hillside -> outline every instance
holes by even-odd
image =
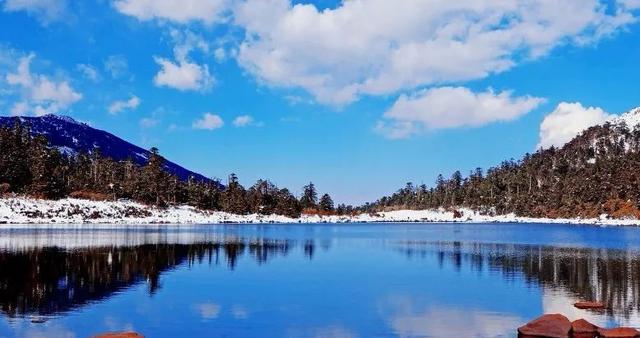
[[[514,213],[519,216],[556,218],[561,217],[572,217],[592,218],[605,214],[615,218],[640,218],[640,126],[640,109],[635,109],[601,125],[589,128],[562,147],[540,150],[532,154],[525,154],[519,161],[509,160],[485,171],[479,168],[464,177],[458,172],[453,173],[448,180],[440,175],[434,187],[408,185],[392,194],[364,207],[367,211],[402,209],[419,209],[443,207],[466,207],[489,214],[503,214]]]
[[[45,136],[51,146],[59,149],[62,154],[75,155],[81,152],[90,154],[98,148],[103,156],[119,161],[130,159],[138,165],[144,165],[148,160],[150,155],[149,151],[128,142],[108,132],[94,128],[84,123],[79,122],[69,117],[54,115],[47,115],[39,117],[0,117],[0,126],[12,126],[18,121],[29,127],[32,134]],[[167,160],[165,164],[165,170],[185,181],[190,177],[200,181],[210,181],[205,176],[188,170],[177,164]]]

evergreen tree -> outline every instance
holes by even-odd
[[[228,184],[225,190],[222,195],[222,207],[223,211],[235,214],[244,214],[249,210],[248,205],[246,199],[246,193],[244,188],[240,184],[236,175],[233,173],[229,175]]]
[[[303,193],[300,200],[300,203],[303,209],[316,209],[317,207],[317,192],[315,186],[311,181],[309,184],[303,187]]]
[[[334,210],[334,203],[332,199],[329,194],[324,194],[321,198],[319,204],[320,210],[326,212],[333,212]]]
[[[29,150],[29,165],[31,180],[29,189],[29,193],[34,196],[49,198],[58,198],[64,195],[63,185],[61,181],[60,172],[60,155],[57,150],[53,151],[48,148],[48,142],[46,138],[42,136],[38,136],[31,140]]]
[[[150,153],[147,165],[142,170],[142,180],[138,182],[138,192],[141,196],[142,199],[149,203],[153,203],[156,205],[164,205],[166,202],[166,197],[167,187],[166,185],[167,175],[164,169],[165,160],[159,153],[157,148],[154,147],[150,149]]]
[[[278,214],[296,218],[300,216],[302,210],[302,206],[298,200],[288,189],[284,188],[279,190],[277,194],[276,201],[277,201],[276,206],[275,213]]]

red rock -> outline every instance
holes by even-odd
[[[574,303],[574,306],[579,309],[604,309],[605,305],[604,304],[600,302],[588,301],[580,301],[582,302],[578,302]]]
[[[97,335],[92,338],[144,338],[144,336],[138,333],[134,332],[109,332],[111,333],[106,333]]]
[[[583,319],[580,319],[572,322],[572,338],[593,338],[597,337],[597,333],[598,327],[594,325]]]
[[[571,330],[571,322],[564,316],[560,314],[546,314],[531,321],[517,329],[521,337],[534,337],[557,338],[568,338]]]
[[[612,329],[598,328],[598,332],[601,338],[631,338],[640,337],[640,332],[633,328],[622,327],[618,328],[610,328]]]

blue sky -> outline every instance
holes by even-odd
[[[567,0],[562,2],[537,0],[440,2],[424,0],[396,2],[382,0],[320,1],[258,0],[0,0],[0,111],[5,115],[64,114],[108,131],[143,147],[157,146],[167,158],[206,175],[224,179],[231,171],[238,174],[243,184],[249,185],[259,178],[267,178],[298,193],[305,182],[314,181],[321,192],[330,192],[337,202],[362,203],[392,192],[409,181],[431,185],[439,173],[449,175],[458,168],[464,173],[477,167],[488,167],[542,147],[559,146],[585,128],[640,105],[640,93],[638,1]]]

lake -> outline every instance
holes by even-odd
[[[640,325],[640,228],[529,224],[402,224],[232,225],[178,226],[107,226],[39,228],[30,227],[0,228],[0,337],[85,337],[108,331],[135,330],[149,337],[373,337],[516,337],[516,328],[543,313],[560,312],[572,319],[585,318],[599,325]],[[593,299],[605,302],[608,310],[599,312],[574,309],[573,302]]]

